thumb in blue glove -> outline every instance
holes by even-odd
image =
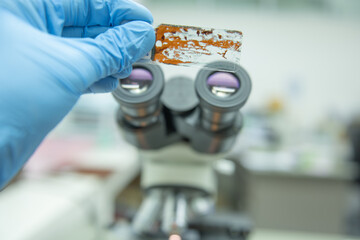
[[[0,4],[0,189],[17,173],[49,131],[55,127],[71,109],[82,94],[89,92],[108,92],[116,88],[118,82],[115,76],[125,77],[130,73],[132,64],[151,50],[155,40],[155,34],[151,25],[152,21],[151,13],[143,7],[131,1],[125,0],[106,1],[86,0],[30,0],[26,1],[16,0],[3,0]]]

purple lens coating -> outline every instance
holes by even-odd
[[[128,78],[135,81],[152,81],[153,79],[151,72],[149,70],[142,68],[134,68],[131,73],[129,77]]]
[[[240,85],[238,78],[234,75],[230,73],[224,72],[215,72],[209,76],[207,80],[207,84],[212,93],[220,97],[227,97],[233,94],[239,89]]]
[[[135,94],[139,94],[145,91],[149,88],[152,83],[153,79],[153,77],[150,71],[146,69],[142,68],[134,68],[129,76],[130,77],[124,78],[126,79],[121,79],[120,83],[122,88],[127,90],[130,92]]]

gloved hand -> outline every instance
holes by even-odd
[[[17,173],[50,130],[54,128],[72,108],[82,93],[90,92],[108,92],[116,88],[118,82],[115,77],[125,77],[130,73],[132,64],[148,52],[154,44],[155,34],[151,24],[153,20],[151,13],[145,8],[129,0],[1,0],[0,5],[0,189]]]

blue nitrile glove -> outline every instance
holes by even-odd
[[[106,92],[114,90],[117,85],[117,80],[109,75],[125,77],[130,73],[132,64],[148,52],[154,44],[155,36],[153,28],[150,24],[153,20],[151,13],[140,5],[128,0],[0,0],[0,189],[17,173],[50,130],[54,128],[71,109],[82,94],[88,92]]]

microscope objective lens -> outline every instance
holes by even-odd
[[[122,88],[134,94],[140,94],[144,92],[149,88],[153,81],[153,77],[150,71],[146,69],[142,68],[134,68],[129,76],[129,77],[120,80],[120,84]]]
[[[215,72],[209,76],[206,82],[208,87],[213,94],[219,97],[223,97],[224,98],[228,97],[232,95],[239,89],[240,85],[240,83],[236,76],[230,73],[226,72]]]

